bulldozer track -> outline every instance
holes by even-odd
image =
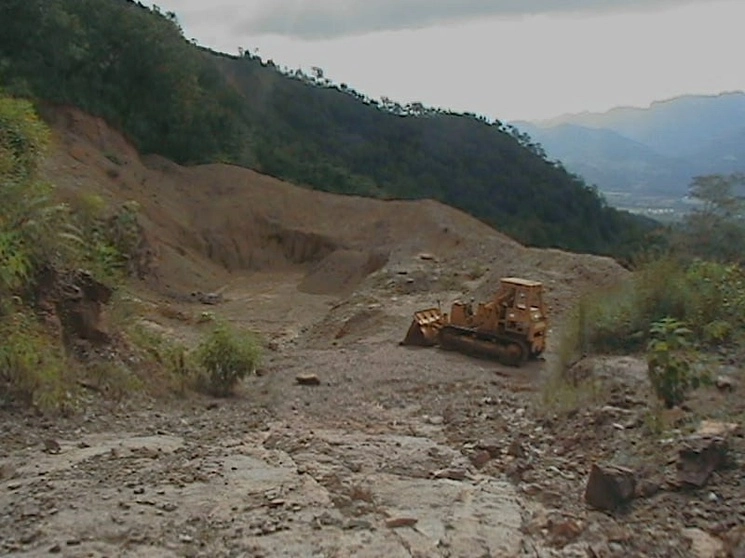
[[[478,357],[492,359],[511,366],[520,366],[529,359],[530,352],[526,343],[522,340],[490,334],[475,332],[466,328],[462,328],[457,326],[447,325],[440,330],[438,338],[440,347],[446,350],[452,350]]]

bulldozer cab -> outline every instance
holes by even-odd
[[[501,280],[500,288],[495,296],[495,300],[500,306],[500,319],[503,323],[505,331],[532,337],[534,324],[545,322],[546,313],[542,295],[542,283],[519,278],[508,277]]]
[[[545,309],[542,297],[542,284],[539,282],[518,278],[509,277],[501,279],[500,289],[494,298],[506,308],[514,308],[518,310],[530,310],[532,314],[539,313],[541,317],[545,317]]]

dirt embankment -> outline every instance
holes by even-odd
[[[597,281],[597,276],[618,276],[621,267],[599,258],[574,256],[558,251],[531,251],[466,214],[433,201],[384,201],[323,193],[302,188],[235,166],[216,164],[186,168],[157,156],[140,156],[129,142],[102,121],[71,108],[56,109],[48,114],[54,129],[56,146],[44,169],[65,195],[94,192],[115,203],[133,199],[140,204],[151,243],[156,247],[159,287],[177,293],[221,287],[237,274],[260,271],[279,272],[302,269],[305,274],[299,288],[314,294],[347,295],[368,275],[384,267],[407,265],[421,252],[429,252],[448,265],[489,267],[495,275],[509,273],[536,276],[560,283],[576,283],[578,288]]]

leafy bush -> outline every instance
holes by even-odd
[[[206,373],[206,390],[218,396],[227,396],[233,391],[238,382],[254,371],[259,366],[261,359],[261,350],[259,342],[253,335],[238,331],[221,322],[212,331],[204,341],[196,349],[196,360]]]
[[[710,381],[709,376],[702,364],[700,355],[693,347],[690,341],[690,337],[693,332],[682,323],[672,318],[664,318],[652,324],[650,331],[651,339],[648,345],[647,358],[649,379],[657,397],[663,401],[666,407],[671,408],[683,402],[689,392]]]

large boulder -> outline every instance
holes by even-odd
[[[678,451],[677,470],[677,481],[685,486],[700,487],[705,485],[713,472],[721,468],[726,464],[728,455],[728,447],[727,438],[718,436],[706,437],[695,436],[687,439],[684,446]]]
[[[633,499],[636,488],[636,480],[634,472],[625,468],[613,466],[604,466],[593,464],[584,495],[585,502],[592,507],[604,511],[612,511]]]

